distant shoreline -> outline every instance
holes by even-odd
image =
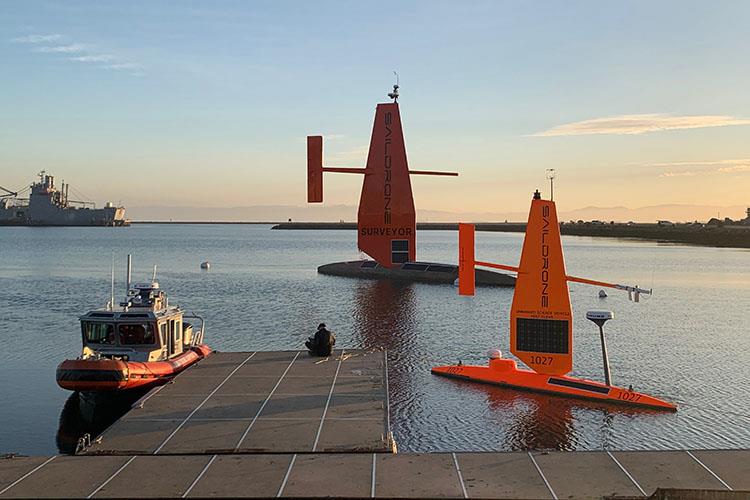
[[[750,248],[750,225],[735,224],[731,225],[713,225],[686,223],[667,225],[655,223],[606,223],[585,222],[581,223],[561,223],[561,234],[566,235],[620,238],[725,248]],[[356,222],[303,222],[239,221],[131,221],[132,225],[145,224],[219,225],[271,225],[273,230],[357,230]],[[485,223],[475,223],[476,231],[525,233],[526,224],[521,222]],[[457,223],[423,222],[417,224],[417,230],[440,230],[455,231],[458,227]]]
[[[585,222],[581,223],[561,223],[561,234],[566,235],[621,238],[727,248],[750,248],[750,225],[739,224],[715,226],[688,223],[668,225],[653,223],[604,223]],[[287,222],[275,225],[272,229],[285,230],[356,230],[356,223],[319,223]],[[504,223],[475,223],[476,231],[501,232],[525,232],[526,224],[518,222],[508,222]],[[417,230],[457,230],[458,223],[417,223]]]
[[[138,224],[157,224],[194,225],[198,224],[205,225],[273,225],[278,225],[280,222],[272,222],[234,221],[171,221],[130,221],[131,225]]]

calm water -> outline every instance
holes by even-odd
[[[606,325],[614,382],[678,402],[682,406],[676,415],[631,410],[470,384],[432,376],[429,367],[457,361],[485,363],[484,354],[490,346],[508,351],[507,322],[512,290],[480,288],[475,298],[458,297],[454,287],[357,280],[316,275],[317,264],[357,258],[354,231],[270,231],[268,226],[173,225],[140,225],[129,228],[0,228],[0,420],[0,453],[49,454],[74,442],[83,427],[78,402],[56,386],[54,378],[57,362],[80,353],[78,315],[107,301],[112,252],[116,253],[117,293],[122,294],[125,254],[133,253],[136,281],[149,279],[152,265],[158,263],[158,280],[174,302],[207,317],[207,341],[218,350],[265,350],[299,348],[318,322],[325,321],[337,333],[339,347],[389,349],[391,421],[401,451],[557,449],[643,449],[697,447],[723,448],[750,447],[750,251],[661,245],[655,243],[568,237],[564,241],[569,274],[655,288],[654,296],[636,305],[614,290],[606,300],[597,299],[598,288],[571,284],[575,323],[575,375],[602,379],[598,330],[583,317],[588,308],[614,309],[617,318]],[[522,234],[478,233],[479,258],[513,264],[518,262]],[[419,233],[419,259],[456,262],[456,233],[429,231]],[[108,416],[84,414],[95,430]],[[198,269],[202,260],[213,262],[209,273]]]

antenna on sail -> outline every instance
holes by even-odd
[[[127,272],[126,277],[127,275],[126,282],[127,280],[126,287],[126,296],[128,296],[130,292],[131,287],[132,275],[132,259],[131,254],[127,254]]]
[[[546,176],[548,180],[549,178],[550,184],[550,201],[554,201],[554,180],[556,177],[556,173],[555,169],[546,169]]]
[[[112,254],[111,271],[111,293],[110,300],[108,306],[108,310],[113,310],[114,306],[114,301],[115,273],[115,256],[113,250]]]
[[[397,72],[393,70],[393,72],[396,77],[396,84],[393,85],[393,91],[390,93],[388,93],[388,97],[392,99],[393,99],[396,103],[399,96],[399,77]]]

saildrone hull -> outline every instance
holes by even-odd
[[[432,368],[432,373],[437,375],[528,391],[552,394],[570,398],[579,398],[615,404],[655,409],[666,411],[677,411],[677,406],[661,399],[631,390],[615,386],[608,386],[599,382],[566,376],[550,375],[542,374],[528,370],[518,369],[513,359],[491,359],[488,366],[460,365],[441,366]]]

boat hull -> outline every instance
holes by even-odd
[[[541,374],[528,370],[518,369],[513,359],[491,359],[488,366],[458,365],[441,366],[432,368],[432,373],[437,375],[523,390],[598,401],[615,404],[655,409],[667,411],[677,411],[677,406],[661,399],[631,390],[615,386],[608,386],[599,382],[565,376],[553,376]]]
[[[211,350],[207,345],[201,344],[168,361],[142,362],[136,362],[107,359],[89,360],[85,359],[65,360],[57,367],[56,376],[58,385],[64,389],[74,391],[120,391],[138,388],[145,388],[163,384],[182,371],[210,354]]]
[[[390,279],[415,282],[436,283],[453,285],[458,276],[458,266],[454,264],[444,264],[421,262],[407,262],[396,267],[390,268],[384,267],[371,260],[338,262],[319,266],[317,270],[319,274],[365,279]],[[476,285],[491,287],[513,287],[517,278],[512,276],[482,269],[475,269]]]

